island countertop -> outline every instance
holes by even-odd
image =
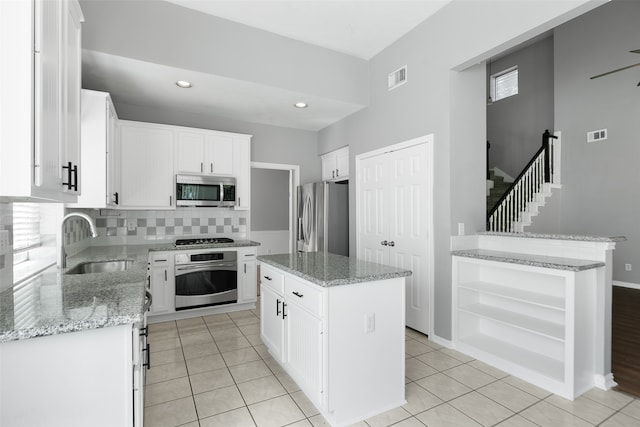
[[[328,287],[410,276],[412,271],[360,260],[330,253],[316,252],[297,252],[290,254],[262,255],[256,258],[260,261],[323,287]]]

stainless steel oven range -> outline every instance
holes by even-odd
[[[203,249],[197,250],[178,251],[175,256],[175,282],[176,290],[175,304],[176,310],[181,310],[199,307],[233,303],[237,303],[237,252],[218,249]]]

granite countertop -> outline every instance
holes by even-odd
[[[467,249],[465,250],[458,250],[450,252],[452,255],[457,256],[509,263],[562,270],[575,271],[581,271],[605,266],[605,262],[577,259],[550,256],[523,254],[480,249]]]
[[[628,240],[623,236],[616,236],[612,237],[600,236],[576,235],[547,234],[533,233],[525,233],[527,232],[519,233],[493,232],[488,231],[486,232],[479,232],[478,235],[508,237],[529,238],[555,240],[567,240],[593,242],[619,242]]]
[[[292,274],[315,284],[325,287],[344,285],[409,276],[413,273],[409,270],[396,268],[390,266],[368,262],[345,256],[320,252],[299,252],[291,254],[282,254],[258,256],[258,260]]]
[[[0,293],[0,343],[10,341],[84,330],[135,323],[143,320],[143,309],[145,301],[145,283],[149,250],[157,245],[120,245],[91,247],[67,259],[68,269],[60,269],[55,266],[13,288]],[[63,273],[81,262],[101,260],[131,259],[135,262],[128,270],[121,272],[67,275]]]
[[[67,269],[52,267],[37,276],[0,293],[0,343],[10,341],[84,330],[135,323],[143,320],[145,299],[145,286],[149,251],[171,251],[193,249],[177,247],[172,243],[159,243],[155,244],[100,246],[90,247],[67,259]],[[65,275],[66,271],[83,262],[113,260],[131,259],[135,263],[125,271],[119,272]],[[198,246],[203,249],[234,247],[259,246],[260,243],[247,240],[240,240],[230,243]]]

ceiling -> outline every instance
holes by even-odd
[[[261,83],[189,69],[173,64],[160,64],[133,57],[83,48],[83,87],[111,93],[117,108],[120,103],[153,108],[172,108],[189,112],[270,125],[317,131],[365,107],[363,103],[347,101],[330,96]],[[313,45],[339,52],[364,60],[370,59],[452,0],[382,0],[374,1],[358,0],[306,1],[235,0],[231,1],[203,0],[169,0],[169,3]],[[185,90],[174,87],[175,80],[189,80],[196,82],[193,88]],[[310,106],[303,110],[294,108],[293,104],[299,101],[307,102]],[[83,25],[85,29],[93,23],[88,18]],[[138,3],[147,6],[152,8],[152,3]]]

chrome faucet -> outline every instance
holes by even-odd
[[[62,232],[61,236],[60,255],[60,267],[65,269],[67,264],[66,260],[67,256],[65,250],[65,243],[64,245],[65,236],[64,225],[67,219],[74,217],[84,218],[89,224],[91,233],[91,237],[94,238],[98,236],[95,224],[90,216],[84,213],[73,212],[64,216],[62,220],[61,227]]]

